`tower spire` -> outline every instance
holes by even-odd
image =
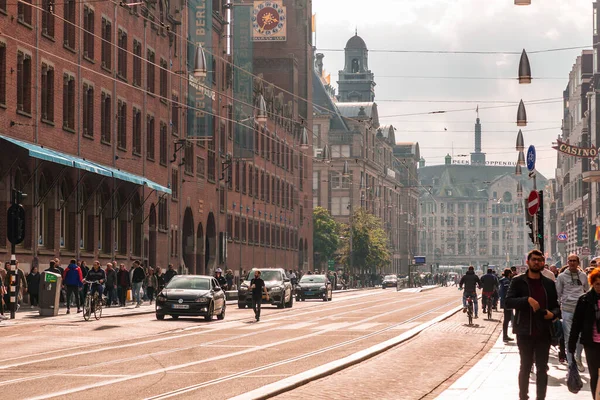
[[[359,36],[357,34],[357,26],[355,26],[355,36]]]

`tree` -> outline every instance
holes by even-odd
[[[339,244],[339,224],[334,220],[326,209],[322,207],[315,207],[313,211],[313,238],[314,260],[314,265],[320,265],[320,261],[325,261],[331,259],[338,248]]]

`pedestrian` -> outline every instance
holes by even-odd
[[[71,296],[74,295],[76,299],[77,313],[81,313],[81,305],[80,301],[79,292],[83,285],[83,278],[80,267],[76,264],[76,260],[72,259],[66,270],[64,271],[62,279],[63,279],[62,286],[66,288],[66,305],[67,309],[66,314],[70,314]]]
[[[503,341],[506,342],[513,341],[513,338],[509,337],[508,332],[508,327],[509,323],[512,319],[513,315],[513,310],[507,307],[505,303],[506,296],[510,285],[512,274],[511,270],[508,268],[506,268],[503,273],[503,277],[499,280],[499,285],[500,307],[504,309],[503,328]]]
[[[155,275],[157,279],[157,289],[156,294],[160,293],[163,289],[165,286],[164,274],[161,267],[157,266],[155,269]]]
[[[167,285],[169,282],[173,277],[173,276],[177,275],[177,271],[174,270],[173,264],[169,264],[166,272],[164,278],[165,285]]]
[[[152,267],[148,269],[148,274],[145,279],[145,285],[147,293],[147,296],[150,302],[150,304],[152,304],[155,292],[158,286],[157,278]]]
[[[16,279],[17,301],[17,310],[19,309],[22,303],[23,297],[27,292],[28,289],[27,280],[24,273],[22,269],[19,268],[19,262],[20,261],[16,260]],[[10,262],[6,262],[5,267],[7,275],[7,279],[6,284],[7,288],[10,288],[10,278],[8,273],[10,270]]]
[[[27,276],[26,278],[30,300],[30,305],[33,307],[37,307],[39,303],[39,294],[40,278],[40,274],[36,265]]]
[[[119,305],[123,307],[126,305],[126,300],[127,292],[130,286],[130,277],[129,272],[126,268],[125,264],[120,264],[119,270],[117,274],[118,290]]]
[[[598,374],[600,367],[600,268],[596,268],[588,275],[588,282],[591,289],[579,298],[575,310],[571,327],[571,333],[568,343],[568,353],[571,359],[576,351],[578,343],[578,337],[580,343],[584,348],[590,376],[590,386],[593,399],[597,399],[598,392],[600,392],[600,388],[598,385]]]
[[[228,291],[232,290],[234,277],[233,271],[231,269],[227,269],[225,274],[225,278],[227,283],[227,289]]]
[[[553,281],[540,274],[544,267],[544,256],[542,252],[536,249],[530,251],[527,256],[527,262],[528,268],[526,272],[512,279],[505,301],[506,307],[514,309],[515,313],[513,331],[517,336],[517,341],[520,357],[520,368],[518,378],[520,400],[528,400],[529,377],[534,361],[536,365],[536,394],[538,400],[544,400],[546,396],[548,377],[548,363],[552,334],[552,321],[560,316],[556,287]]]
[[[556,282],[556,277],[554,273],[550,270],[550,266],[547,264],[545,264],[543,271],[542,269],[542,274],[546,277],[550,279],[555,282]]]
[[[107,263],[106,272],[106,278],[105,289],[107,296],[107,308],[114,304],[118,304],[116,287],[117,283],[117,274],[114,268],[112,263]],[[114,267],[116,268],[116,264]]]
[[[263,291],[266,297],[266,301],[269,301],[269,297],[267,289],[264,282],[261,278],[261,270],[254,270],[254,278],[251,280],[250,287],[252,290],[252,305],[255,315],[256,322],[260,321],[260,317],[262,300]]]
[[[134,301],[136,302],[136,308],[139,308],[142,303],[141,296],[140,292],[144,281],[146,276],[143,269],[140,264],[141,263],[137,260],[133,262],[132,271],[132,277],[131,277]]]
[[[575,310],[578,300],[583,294],[589,290],[588,280],[586,274],[579,268],[580,260],[576,254],[570,254],[567,259],[568,267],[563,273],[559,274],[556,284],[557,293],[561,307],[562,316],[563,332],[565,339],[565,344],[569,343],[571,327]],[[578,343],[575,355],[575,361],[580,372],[583,372],[584,368],[582,361],[583,346]],[[571,354],[567,352],[567,360],[570,365],[574,360],[570,358]]]
[[[7,275],[6,271],[4,269],[0,268],[0,320],[3,320],[9,318],[4,315],[4,313],[5,307],[8,311],[7,305],[8,303],[6,299],[8,295],[8,290],[5,284],[6,279]]]

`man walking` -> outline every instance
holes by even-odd
[[[125,264],[120,264],[119,270],[117,274],[118,288],[118,293],[119,303],[121,307],[125,307],[126,303],[127,292],[130,286],[130,275],[128,270],[126,269]]]
[[[106,271],[106,277],[105,290],[107,294],[107,308],[114,304],[117,304],[117,292],[116,288],[117,282],[117,274],[114,268],[116,268],[115,264],[113,269],[113,263],[107,263]]]
[[[513,341],[514,339],[508,336],[508,327],[509,323],[512,319],[513,315],[513,310],[507,307],[506,306],[506,296],[510,285],[512,274],[511,270],[508,268],[506,268],[503,273],[503,277],[499,280],[499,287],[500,307],[504,309],[503,328],[503,341],[506,342]]]
[[[139,308],[142,303],[140,292],[141,288],[146,276],[145,273],[138,260],[135,260],[132,269],[133,269],[132,274],[132,283],[133,297],[136,304],[135,308]]]
[[[269,296],[264,282],[261,278],[261,270],[255,270],[254,277],[251,281],[252,297],[252,306],[255,314],[256,322],[260,321],[260,317],[262,298],[263,290],[267,301],[269,300]]]
[[[173,277],[173,276],[177,275],[177,271],[174,270],[173,264],[169,264],[166,272],[164,275],[164,283],[166,286],[169,282]]]
[[[73,295],[75,298],[77,309],[77,313],[81,313],[81,305],[80,301],[79,292],[83,284],[83,278],[82,273],[80,267],[76,264],[76,260],[72,259],[68,267],[64,270],[63,277],[63,286],[66,287],[66,303],[67,309],[66,314],[70,314],[71,298]]]
[[[562,316],[563,331],[565,343],[569,343],[569,338],[575,310],[579,297],[589,290],[589,286],[587,277],[585,273],[579,269],[580,260],[578,256],[571,253],[568,257],[568,268],[563,271],[557,278],[556,287],[559,301],[561,306]],[[584,372],[584,366],[581,359],[582,355],[583,347],[578,341],[575,357],[575,361],[580,372]],[[567,353],[567,360],[570,365],[573,361],[571,353]]]
[[[537,400],[544,400],[546,396],[548,377],[547,372],[550,346],[551,342],[551,328],[552,320],[560,317],[560,312],[555,283],[541,274],[545,260],[542,252],[538,250],[532,250],[528,253],[527,260],[528,270],[523,274],[513,278],[506,297],[505,306],[515,310],[513,331],[517,336],[517,341],[520,357],[520,367],[518,379],[519,387],[519,400],[528,400],[529,376],[534,360],[536,365],[536,389]]]

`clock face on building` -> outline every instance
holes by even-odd
[[[252,20],[255,40],[285,40],[285,26],[286,20],[285,9],[280,2],[272,1],[257,1],[254,5]]]

